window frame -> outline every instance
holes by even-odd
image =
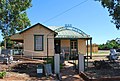
[[[34,35],[34,51],[44,51],[44,35]],[[41,36],[42,38],[42,49],[40,50],[41,49],[37,50],[36,47],[36,36]]]
[[[77,49],[77,41],[71,41],[71,49]]]

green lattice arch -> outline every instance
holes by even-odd
[[[90,36],[86,34],[86,33],[79,29],[71,26],[67,26],[63,27],[60,27],[54,30],[54,31],[58,33],[59,34],[55,37],[58,38],[90,38]]]

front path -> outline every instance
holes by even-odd
[[[79,75],[77,72],[76,73],[74,69],[73,71],[73,64],[69,63],[66,61],[65,64],[64,68],[61,70],[62,80],[63,81],[84,81]]]

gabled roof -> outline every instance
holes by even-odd
[[[19,34],[23,33],[28,30],[38,25],[42,26],[51,31],[55,33],[56,34],[58,33],[45,26],[39,23],[36,24],[20,32],[19,33]]]

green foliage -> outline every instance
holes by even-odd
[[[0,72],[0,78],[3,78],[6,74],[6,72]]]
[[[12,41],[9,39],[7,39],[6,44],[6,48],[12,48],[12,47],[14,43],[14,41]],[[4,41],[2,41],[0,46],[2,46],[0,47],[4,46]]]
[[[52,57],[53,58],[49,58],[51,57],[47,58],[45,64],[51,64],[52,68],[53,71],[54,69],[54,58]]]
[[[20,31],[27,27],[28,26],[30,26],[30,22],[27,16],[26,9],[30,8],[31,6],[31,0],[0,0],[0,30],[2,31],[2,35],[5,37],[7,37],[7,36],[15,34],[16,31]]]
[[[1,41],[1,42],[0,46],[4,46],[4,41]]]
[[[12,41],[9,39],[7,39],[6,44],[6,48],[12,48],[14,44],[14,41]]]
[[[60,69],[64,69],[63,68],[64,65],[60,63]]]
[[[115,48],[117,48],[115,49],[120,48],[120,45],[114,40],[110,40],[112,41],[107,41],[106,44],[101,44],[97,47],[100,49],[108,49]]]
[[[120,0],[94,0],[97,1],[101,2],[101,4],[103,7],[108,9],[109,15],[110,16],[112,17],[112,21],[111,22],[115,24],[117,29],[119,29],[120,27]]]
[[[54,58],[47,58],[47,63],[53,63],[54,62]]]
[[[52,66],[53,71],[54,69],[54,58],[53,57],[51,58],[47,58],[46,61],[48,61],[44,64],[51,64]],[[60,69],[62,69],[64,65],[60,63]]]

